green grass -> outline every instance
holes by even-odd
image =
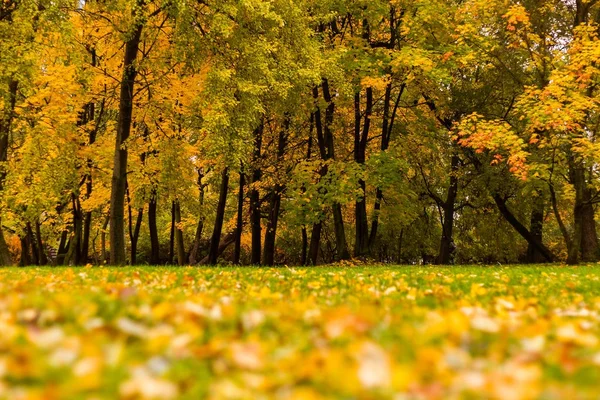
[[[245,267],[0,268],[0,397],[5,398],[148,398],[156,394],[160,398],[399,398],[403,399],[456,398],[593,398],[600,388],[600,266],[571,267],[542,265],[538,266],[374,267],[257,268]]]

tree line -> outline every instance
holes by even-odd
[[[165,264],[291,264],[314,265],[354,258],[399,263],[591,262],[600,259],[595,217],[600,195],[597,134],[600,124],[600,6],[596,0],[357,0],[83,0],[7,0],[0,4],[0,265]]]

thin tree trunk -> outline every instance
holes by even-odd
[[[183,234],[182,228],[181,230],[179,226],[181,222],[181,207],[178,199],[175,203],[175,220],[176,224],[175,229],[175,241],[177,256],[177,261],[179,266],[185,265],[186,259],[185,254]]]
[[[144,208],[140,207],[137,211],[137,215],[135,225],[135,226],[132,232],[130,228],[130,232],[131,249],[130,256],[130,265],[137,265],[137,247],[139,236],[141,225],[142,225]]]
[[[174,263],[175,255],[175,225],[176,223],[175,218],[175,214],[176,202],[172,200],[171,209],[171,225],[170,229],[169,252],[169,257],[168,264],[171,265]]]
[[[239,179],[238,201],[237,212],[236,228],[235,235],[235,242],[233,264],[240,264],[241,254],[241,240],[243,228],[243,215],[244,197],[245,175],[242,167],[240,168]]]
[[[530,229],[531,234],[540,242],[542,242],[543,236],[543,227],[545,211],[545,207],[543,195],[539,190],[533,202],[533,208],[531,212]],[[543,256],[532,244],[528,244],[527,255],[526,259],[528,263],[541,263],[545,261]]]
[[[38,259],[40,263],[40,265],[47,265],[48,263],[48,258],[46,254],[45,247],[43,243],[41,232],[41,225],[38,220],[38,222],[36,222],[36,235],[37,241]]]
[[[373,93],[372,88],[366,88],[366,105],[363,128],[361,134],[361,121],[362,119],[360,107],[360,94],[356,92],[354,100],[355,120],[354,145],[354,161],[363,168],[366,160],[366,149],[370,126],[373,102]],[[355,238],[354,255],[357,257],[365,255],[369,253],[369,238],[367,214],[366,203],[366,186],[365,181],[361,178],[358,183],[361,191],[361,197],[355,203]]]
[[[387,150],[391,139],[391,135],[400,100],[404,92],[405,87],[404,83],[401,87],[393,108],[390,114],[391,104],[391,97],[392,85],[390,82],[386,87],[384,98],[383,117],[381,131],[381,144],[380,149],[382,152]],[[373,248],[377,239],[379,223],[379,217],[382,203],[384,198],[382,189],[377,186],[375,197],[374,210],[371,225],[371,229],[369,239],[369,247]]]
[[[158,265],[160,262],[160,253],[158,233],[157,222],[157,192],[154,188],[151,193],[148,210],[148,219],[150,238],[151,249],[150,260],[150,265]]]
[[[281,182],[280,184],[281,177],[278,177],[272,193],[269,217],[265,234],[263,258],[263,265],[274,265],[275,246],[278,222],[280,211],[282,193],[285,187]],[[289,119],[287,116],[283,127],[279,134],[278,141],[277,165],[281,166],[285,152],[289,127]]]
[[[8,84],[8,101],[5,105],[4,114],[4,118],[0,120],[0,164],[5,165],[8,158],[9,141],[16,102],[17,91],[18,87],[18,81],[11,79]],[[6,242],[0,218],[0,266],[7,266],[12,265],[12,260],[8,246]],[[4,184],[7,172],[4,166],[0,170],[0,193],[4,188]]]
[[[584,196],[581,210],[582,216],[582,223],[581,256],[581,260],[587,262],[594,262],[598,260],[598,239],[596,230],[596,226],[594,206],[591,202],[591,190],[586,186],[583,193]]]
[[[110,218],[108,217],[107,217],[103,225],[101,232],[101,245],[102,263],[104,263],[108,260],[109,256],[106,249],[106,230],[108,226]]]
[[[446,199],[443,206],[444,217],[439,252],[437,259],[437,264],[444,265],[449,264],[453,250],[453,239],[454,211],[456,199],[458,191],[458,180],[457,173],[460,159],[457,154],[453,154],[451,160],[451,165],[450,182]]]
[[[110,265],[124,265],[126,261],[124,224],[124,205],[127,170],[127,163],[128,151],[125,145],[130,134],[133,109],[134,84],[137,71],[135,64],[143,26],[139,22],[125,44],[125,50],[123,62],[123,73],[120,87],[119,110],[117,122],[113,172],[111,186],[110,209]],[[143,3],[138,0],[138,7],[142,7]],[[141,11],[135,11],[135,15]]]
[[[219,254],[219,247],[221,236],[224,219],[228,188],[229,180],[229,172],[227,167],[223,168],[219,198],[213,232],[210,247],[208,259],[208,263],[216,266]]]
[[[308,247],[308,237],[307,230],[305,225],[303,225],[301,231],[302,242],[301,255],[301,260],[300,265],[306,265],[307,263]]]
[[[325,124],[323,124],[323,134],[326,150],[327,157],[326,160],[335,159],[334,150],[334,139],[332,129],[335,107],[329,88],[328,80],[323,78],[322,83],[323,97],[327,104],[325,111]],[[336,260],[344,260],[350,258],[345,234],[345,230],[342,212],[342,208],[340,204],[336,202],[332,205],[334,220],[334,228],[336,240]]]
[[[198,254],[200,246],[203,230],[205,217],[203,211],[199,217],[195,235],[194,243],[190,252],[189,261],[191,265],[197,264],[198,258]],[[197,181],[199,189],[199,204],[201,211],[204,205],[204,190],[206,186],[202,181],[204,174],[202,169],[198,169],[198,181]]]
[[[261,262],[261,252],[262,248],[261,243],[261,216],[260,195],[256,185],[261,180],[262,174],[261,168],[257,166],[261,158],[262,136],[264,127],[262,121],[260,125],[254,132],[254,145],[253,164],[252,187],[250,191],[250,202],[251,238],[251,265],[259,265]]]

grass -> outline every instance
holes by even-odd
[[[600,388],[600,267],[526,266],[454,267],[390,267],[253,268],[249,267],[6,268],[0,270],[0,398],[12,399],[215,398],[347,399],[362,398],[426,399],[467,398],[530,399],[592,399]]]

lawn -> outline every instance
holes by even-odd
[[[398,267],[249,268],[140,267],[136,268],[0,268],[0,398],[15,399],[215,398],[250,399],[388,398],[399,399],[493,398],[504,399],[590,399],[600,391],[600,267],[522,266],[461,267]]]

